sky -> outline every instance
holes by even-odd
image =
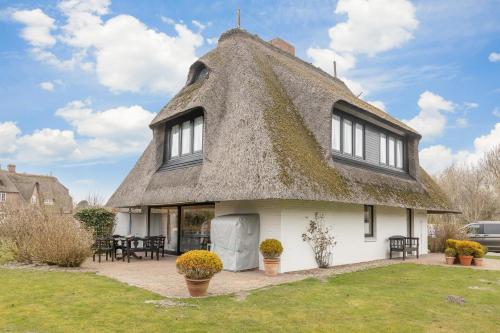
[[[0,163],[4,169],[8,163],[16,164],[19,172],[55,175],[67,186],[76,202],[91,193],[108,198],[131,169],[153,136],[148,126],[154,116],[185,83],[189,66],[198,58],[216,46],[219,34],[236,26],[236,9],[241,8],[241,27],[267,41],[278,36],[294,45],[297,56],[331,73],[333,60],[337,61],[337,72],[355,94],[407,123],[421,133],[420,162],[434,176],[453,163],[474,164],[487,151],[500,143],[500,0],[468,0],[410,1],[406,0],[268,1],[67,0],[55,1],[0,1]]]

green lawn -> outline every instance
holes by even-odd
[[[136,288],[127,286],[110,279],[92,274],[30,271],[0,269],[0,331],[7,332],[228,332],[445,332],[495,332],[500,326],[500,272],[408,264],[401,264],[346,274],[331,278],[327,283],[312,279],[253,292],[245,301],[238,301],[229,296],[185,300],[193,307],[181,307],[159,308],[143,302],[162,298],[158,295]],[[467,304],[461,305],[446,302],[447,295],[457,295],[465,298]]]

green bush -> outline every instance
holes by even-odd
[[[449,247],[445,249],[445,256],[448,257],[456,257],[457,255],[457,250],[454,248]]]
[[[456,245],[457,251],[459,255],[464,256],[472,256],[479,250],[483,251],[482,250],[479,243],[471,241],[460,241],[456,243]]]
[[[282,254],[283,250],[283,248],[281,242],[275,239],[267,239],[263,241],[262,241],[260,245],[260,251],[265,259],[273,259],[277,258]]]
[[[115,225],[115,213],[108,210],[104,208],[98,207],[87,207],[89,208],[84,208],[78,211],[74,216],[78,220],[82,222],[85,226],[93,231],[96,238],[107,237],[112,235]]]

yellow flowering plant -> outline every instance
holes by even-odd
[[[283,248],[281,242],[275,239],[267,239],[263,241],[262,241],[259,248],[264,258],[269,259],[273,259],[277,258],[282,254],[283,250]]]
[[[179,273],[184,275],[187,279],[208,279],[223,269],[223,263],[217,254],[204,250],[193,250],[185,253],[178,257],[176,261],[176,266]]]

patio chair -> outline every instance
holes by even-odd
[[[159,250],[162,252],[162,257],[164,257],[165,251],[165,243],[166,237],[162,235],[158,235],[160,236],[157,236],[159,242],[158,243]]]
[[[114,242],[112,238],[100,238],[95,241],[93,248],[93,260],[95,263],[95,258],[97,254],[98,256],[98,261],[100,264],[101,260],[101,255],[104,254],[107,262],[109,256],[110,258],[111,256],[111,260],[114,261]]]
[[[145,257],[149,256],[148,255],[148,251],[150,254],[151,259],[153,259],[153,255],[156,254],[156,259],[159,260],[159,254],[160,248],[159,246],[160,240],[158,236],[152,236],[144,238],[144,247]]]

